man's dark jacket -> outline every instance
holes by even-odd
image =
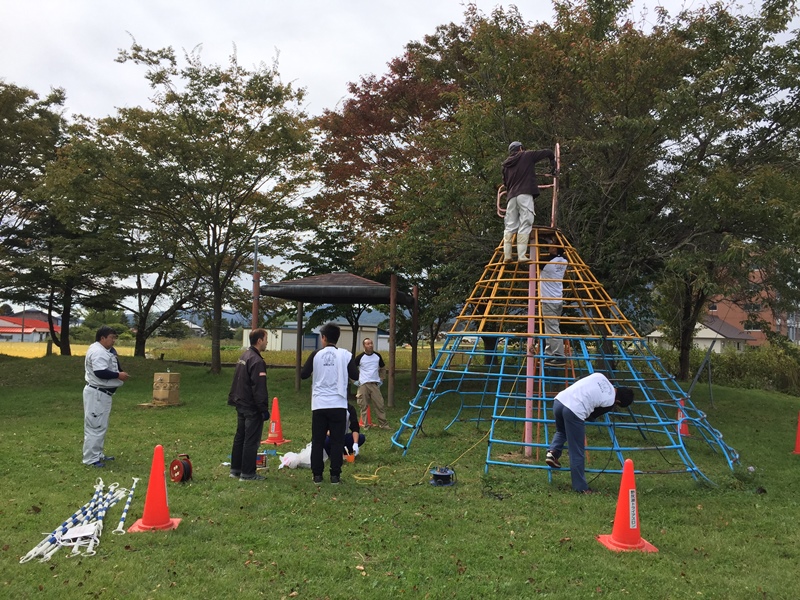
[[[518,152],[508,157],[502,164],[503,178],[508,200],[522,194],[529,194],[535,198],[540,195],[535,170],[535,163],[549,158],[551,171],[555,169],[555,155],[551,149],[533,151],[527,150]]]
[[[228,399],[228,404],[247,411],[265,414],[266,419],[269,411],[268,401],[269,397],[266,382],[266,364],[256,347],[250,346],[240,357],[237,363]]]

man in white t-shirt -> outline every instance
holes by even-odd
[[[586,482],[584,469],[585,457],[585,421],[592,421],[618,407],[628,407],[633,401],[633,391],[626,387],[615,388],[609,380],[601,373],[594,373],[577,381],[556,395],[553,407],[555,422],[557,431],[550,444],[546,457],[546,463],[552,468],[562,468],[559,459],[562,453],[565,441],[569,449],[572,488],[579,493],[593,493]]]
[[[97,468],[104,468],[106,461],[114,460],[114,456],[105,456],[104,451],[104,441],[108,426],[113,394],[129,377],[128,373],[124,372],[120,366],[114,345],[118,336],[116,330],[104,325],[96,333],[96,340],[88,349],[85,358],[85,386],[83,390],[84,418],[83,464]]]
[[[563,300],[563,280],[568,264],[562,247],[553,244],[549,248],[550,259],[542,268],[539,275],[539,295],[545,333],[551,336],[560,336],[560,325],[559,320],[562,312]],[[554,365],[559,364],[565,359],[563,338],[557,337],[548,337],[544,351],[546,365]]]
[[[348,410],[347,395],[350,378],[357,379],[357,372],[348,370],[352,355],[348,350],[336,348],[340,335],[340,328],[331,322],[319,329],[323,347],[310,355],[301,370],[301,378],[306,379],[312,376],[312,417],[311,466],[314,484],[322,483],[324,467],[323,449],[325,445],[326,438],[330,433],[330,484],[339,484],[343,460],[344,437],[347,426]]]
[[[358,371],[358,388],[356,396],[360,411],[361,420],[367,428],[367,410],[370,405],[374,407],[378,428],[386,430],[390,429],[385,413],[384,402],[380,389],[382,383],[381,370],[385,368],[385,364],[381,355],[374,351],[374,342],[369,338],[364,338],[363,343],[364,351],[353,358],[353,365]]]

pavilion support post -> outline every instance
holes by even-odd
[[[417,389],[418,349],[419,309],[419,297],[418,285],[414,285],[412,291],[413,305],[412,309],[411,354],[411,385],[413,390]]]
[[[303,302],[297,301],[297,318],[296,353],[295,391],[298,392],[300,391],[302,360],[303,340],[303,330],[304,308]]]
[[[387,389],[387,403],[390,408],[395,406],[394,398],[395,384],[396,348],[396,315],[397,311],[396,307],[397,299],[397,275],[392,273],[390,281],[390,310],[389,361],[388,388]]]

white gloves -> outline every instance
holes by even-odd
[[[359,445],[356,443],[354,443],[353,446],[353,454],[354,456],[358,456],[359,454]]]

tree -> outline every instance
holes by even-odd
[[[107,325],[117,330],[118,333],[128,332],[130,328],[127,317],[122,310],[97,310],[89,309],[83,312],[83,325],[91,329],[97,330],[102,326]]]
[[[290,257],[290,261],[299,264],[287,273],[287,278],[292,279],[338,272],[346,272],[367,278],[368,273],[354,261],[362,245],[366,256],[370,251],[370,241],[368,237],[363,237],[355,231],[343,229],[334,219],[316,221],[312,234],[303,246]],[[342,316],[351,327],[353,334],[350,351],[355,355],[358,349],[358,332],[360,328],[360,319],[364,313],[371,311],[370,304],[356,303],[352,304],[322,305],[309,304],[310,315],[303,329],[307,331]],[[383,283],[390,277],[386,273],[371,277]],[[289,312],[288,307],[284,314]]]
[[[57,186],[41,185],[25,203],[27,215],[8,247],[14,268],[7,273],[7,287],[5,293],[9,299],[41,307],[47,312],[51,337],[63,356],[71,355],[70,338],[70,326],[76,306],[81,303],[87,307],[108,308],[108,304],[101,301],[93,303],[92,298],[103,298],[113,294],[114,280],[119,275],[118,230],[116,222],[96,206],[85,213],[75,210],[71,198],[63,196]],[[61,316],[61,332],[56,334],[53,318],[54,313]]]
[[[687,379],[694,330],[711,297],[719,295],[741,304],[765,304],[777,314],[792,310],[800,300],[798,285],[800,237],[795,217],[798,209],[797,192],[800,181],[796,162],[800,122],[796,113],[800,92],[800,77],[786,66],[800,59],[800,39],[796,33],[785,43],[775,43],[776,34],[784,33],[795,10],[792,2],[765,2],[759,15],[734,15],[718,4],[694,14],[683,14],[674,27],[692,50],[688,75],[672,95],[668,118],[681,121],[681,129],[675,129],[663,172],[664,210],[668,212],[669,234],[662,237],[659,250],[665,262],[664,275],[656,290],[665,298],[676,297],[673,307],[662,302],[660,312],[668,335],[680,349],[678,378]]]
[[[50,293],[29,295],[21,289],[16,278],[19,250],[27,245],[30,228],[25,228],[33,212],[38,212],[37,202],[32,200],[32,196],[45,175],[47,166],[54,160],[58,149],[63,140],[64,121],[61,112],[65,98],[63,90],[56,89],[43,99],[30,90],[0,81],[0,289],[4,297],[47,310],[53,308]],[[43,290],[48,284],[40,280],[35,290]],[[56,339],[53,326],[51,317],[51,338]]]
[[[671,310],[684,315],[683,352],[707,295],[719,290],[741,298],[757,291],[777,306],[797,300],[795,205],[797,140],[797,38],[775,44],[775,34],[784,31],[794,11],[794,1],[766,1],[759,16],[735,14],[718,4],[672,17],[660,9],[655,27],[643,32],[627,13],[631,3],[625,0],[555,1],[556,23],[528,25],[517,11],[497,9],[487,18],[469,5],[463,25],[440,26],[434,34],[409,45],[403,57],[391,62],[387,76],[362,80],[339,112],[323,115],[326,186],[319,197],[321,207],[363,216],[355,223],[377,235],[369,260],[382,267],[403,269],[411,280],[444,282],[429,303],[457,307],[500,238],[500,222],[491,215],[500,162],[509,141],[520,138],[527,147],[547,147],[562,142],[562,178],[558,224],[613,297],[626,306],[647,307],[653,288],[676,301]],[[636,310],[634,316],[649,320],[648,310]],[[743,208],[741,197],[755,199]],[[751,277],[754,265],[764,274]],[[546,213],[535,222],[548,222]]]
[[[447,265],[457,264],[452,271],[466,274],[457,280],[461,285],[479,267],[475,258],[487,249],[483,236],[474,234],[482,229],[488,210],[480,195],[486,184],[479,185],[465,193],[466,185],[452,186],[456,174],[439,184],[438,174],[446,173],[446,166],[440,166],[448,154],[439,127],[444,127],[453,104],[455,87],[449,81],[420,75],[415,57],[410,52],[390,63],[389,73],[382,78],[370,77],[350,86],[352,98],[347,100],[340,112],[327,111],[318,121],[324,135],[318,155],[325,186],[309,205],[317,220],[331,214],[345,215],[351,239],[363,239],[352,259],[361,272],[373,278],[383,273],[395,273],[408,284],[419,284],[423,295],[426,284],[438,278],[436,269],[452,272]],[[423,308],[422,328],[434,324],[425,320]],[[466,170],[459,166],[458,174]]]
[[[164,185],[157,165],[150,164],[131,140],[123,135],[129,125],[124,118],[108,117],[100,120],[82,119],[71,131],[70,143],[61,149],[58,160],[49,169],[49,185],[68,198],[85,200],[71,202],[70,211],[79,217],[100,207],[107,218],[121,224],[113,249],[119,258],[115,261],[118,266],[117,277],[112,287],[84,299],[85,303],[100,307],[116,306],[132,314],[136,333],[134,355],[144,357],[146,340],[164,323],[186,309],[201,306],[205,296],[201,293],[200,276],[191,272],[192,261],[183,250],[181,240],[174,237],[171,231],[140,208],[144,197],[151,203],[169,203],[169,187]]]
[[[152,173],[158,173],[161,189],[169,196],[169,203],[153,202],[151,198],[142,198],[141,209],[152,222],[158,221],[175,240],[179,240],[190,261],[189,267],[209,290],[212,319],[212,372],[220,372],[220,342],[223,306],[239,274],[245,272],[254,236],[264,229],[270,232],[269,243],[261,249],[265,257],[277,256],[294,242],[297,207],[294,202],[306,179],[310,138],[305,116],[299,108],[304,93],[281,83],[276,68],[262,66],[251,72],[240,67],[233,55],[227,67],[202,65],[198,52],[185,56],[186,65],[180,68],[172,48],[150,51],[134,43],[129,51],[120,52],[119,62],[130,62],[147,67],[147,78],[155,92],[152,110],[128,109],[119,112],[126,129],[121,132],[141,154]]]
[[[173,317],[160,326],[157,331],[157,335],[164,337],[175,339],[185,339],[191,336],[191,329],[183,320],[177,317]]]
[[[285,311],[288,303],[284,300],[268,296],[259,295],[257,311],[257,323],[259,327],[265,327],[274,324],[276,314],[286,315]],[[252,314],[253,302],[253,295],[252,288],[238,287],[231,290],[228,302],[232,311],[243,315]],[[285,274],[283,270],[273,265],[269,265],[259,261],[258,269],[260,282],[277,281],[281,280]],[[251,321],[246,325],[248,329],[252,325]],[[282,323],[282,315],[278,320]]]
[[[44,175],[46,167],[55,157],[60,143],[64,124],[61,114],[65,97],[63,90],[56,89],[43,99],[31,90],[0,81],[0,249],[26,216],[26,200]]]

